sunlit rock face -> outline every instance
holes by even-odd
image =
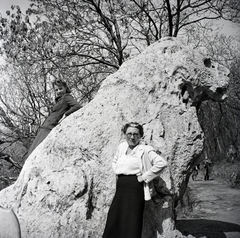
[[[119,70],[105,80],[95,98],[83,108],[71,115],[55,128],[44,141],[31,155],[27,160],[16,183],[0,192],[0,205],[13,208],[19,219],[23,237],[101,237],[104,227],[108,210],[115,191],[115,176],[111,168],[111,160],[119,143],[123,140],[120,128],[127,122],[136,121],[144,125],[145,134],[143,140],[152,146],[165,157],[169,164],[156,184],[159,193],[154,200],[146,203],[144,222],[143,237],[149,238],[160,237],[160,233],[168,233],[174,229],[174,221],[173,206],[182,195],[187,184],[190,168],[203,149],[203,134],[198,122],[196,112],[196,106],[203,100],[211,99],[222,100],[228,83],[228,70],[221,66],[214,66],[210,59],[206,59],[198,52],[184,45],[179,39],[171,38],[164,38],[149,47],[137,57],[124,63]]]

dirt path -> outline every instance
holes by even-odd
[[[190,234],[198,238],[202,237],[213,238],[240,238],[240,189],[233,189],[227,186],[227,185],[215,180],[204,181],[202,175],[198,175],[197,179],[194,181],[190,178],[189,186],[194,198],[193,211],[188,213],[183,217],[179,217],[177,223],[177,229],[182,232],[182,234],[186,235]]]

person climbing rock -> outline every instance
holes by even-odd
[[[68,116],[72,113],[76,111],[81,107],[79,103],[72,97],[70,89],[68,87],[66,82],[60,80],[56,80],[53,82],[53,86],[55,93],[56,97],[55,98],[55,104],[52,109],[52,111],[48,117],[46,119],[42,126],[40,126],[38,133],[31,146],[28,152],[28,157],[32,152],[47,136],[54,127],[64,118]]]

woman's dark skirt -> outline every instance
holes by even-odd
[[[143,219],[144,203],[144,196],[143,183],[139,183],[136,175],[120,175],[118,176],[116,192],[109,210],[106,224],[103,236],[103,238],[141,238]]]

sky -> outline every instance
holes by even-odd
[[[3,17],[6,17],[6,11],[11,9],[11,5],[19,5],[22,11],[25,13],[25,12],[30,4],[31,2],[28,0],[0,0],[0,12]]]
[[[222,26],[222,32],[226,34],[227,35],[234,35],[238,34],[239,36],[240,32],[240,26],[232,23],[228,21],[223,20],[219,20],[219,25]]]

